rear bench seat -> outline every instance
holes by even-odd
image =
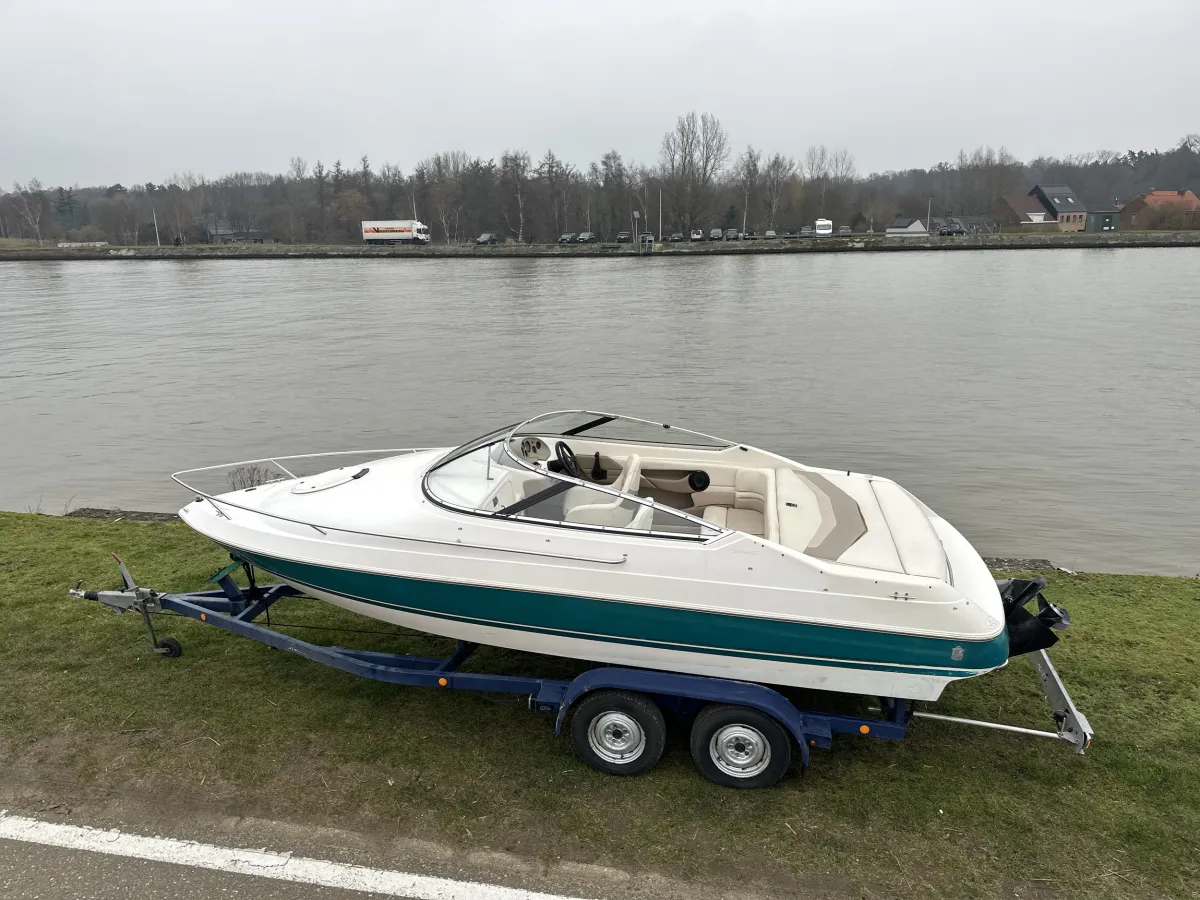
[[[707,506],[703,512],[703,518],[718,526],[762,537],[779,543],[779,520],[776,500],[776,469],[737,468],[735,475],[733,506]]]
[[[836,560],[867,531],[857,503],[845,492],[817,473],[796,471],[788,468],[770,469],[738,468],[734,476],[733,505],[709,505],[703,509],[702,518],[718,526],[762,537],[798,551],[827,560]]]

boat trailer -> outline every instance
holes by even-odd
[[[773,785],[788,769],[793,741],[804,768],[810,764],[810,748],[829,748],[834,734],[861,735],[893,740],[904,739],[913,719],[928,719],[1066,741],[1080,755],[1088,749],[1094,735],[1085,716],[1075,707],[1045,648],[1028,654],[1053,713],[1056,730],[1048,731],[919,711],[912,700],[884,697],[867,717],[800,709],[776,690],[756,683],[654,670],[601,666],[568,680],[464,672],[460,669],[480,645],[459,640],[454,652],[443,658],[358,650],[314,644],[271,628],[268,609],[280,599],[304,595],[287,584],[256,585],[254,567],[237,559],[208,579],[217,590],[167,594],[137,585],[123,561],[114,553],[124,583],[120,590],[82,590],[82,581],[68,593],[123,613],[131,610],[140,613],[155,654],[179,658],[183,646],[173,637],[158,638],[152,615],[171,612],[363,678],[394,684],[522,695],[532,710],[556,715],[555,734],[561,734],[568,711],[574,710],[572,734],[577,752],[593,767],[616,774],[638,774],[657,763],[666,737],[661,708],[697,716],[692,735],[692,754],[703,775],[717,783],[741,789]],[[232,575],[243,568],[250,587],[239,587]],[[582,728],[576,724],[587,707],[595,707]],[[1038,582],[1019,582],[1015,589],[1028,591]],[[256,621],[266,613],[267,625]]]

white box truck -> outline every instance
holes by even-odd
[[[365,242],[375,244],[428,244],[431,239],[428,226],[416,220],[389,220],[385,221],[362,221],[362,235]]]

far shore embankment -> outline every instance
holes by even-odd
[[[122,260],[127,259],[284,259],[341,258],[459,259],[660,257],[677,259],[719,255],[760,255],[804,253],[942,251],[1041,249],[1104,249],[1162,247],[1200,247],[1200,231],[1175,232],[1052,233],[1007,233],[945,237],[929,236],[903,237],[872,234],[832,237],[743,241],[655,243],[652,252],[640,252],[636,246],[625,244],[510,244],[477,246],[473,244],[431,244],[424,247],[314,244],[244,243],[214,245],[115,247],[0,247],[0,261]]]

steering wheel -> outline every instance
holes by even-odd
[[[560,440],[555,445],[555,455],[557,460],[561,466],[564,473],[574,478],[582,478],[582,469],[573,451],[565,442]]]

